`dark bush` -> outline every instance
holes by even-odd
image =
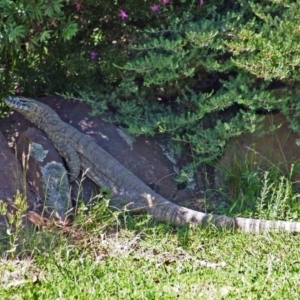
[[[183,0],[139,1],[76,1],[48,0],[44,1],[0,1],[1,67],[1,90],[6,94],[15,90],[30,96],[56,92],[74,96],[91,104],[95,113],[102,113],[107,109],[114,111],[114,121],[127,126],[130,133],[135,135],[163,133],[169,135],[177,152],[187,151],[193,158],[192,167],[204,162],[212,162],[221,154],[229,138],[239,135],[243,132],[256,130],[260,117],[257,113],[278,110],[298,116],[297,84],[299,75],[299,4],[294,1],[187,1]],[[298,124],[294,121],[293,126],[298,131]]]

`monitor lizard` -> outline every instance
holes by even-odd
[[[187,224],[207,226],[211,224],[219,228],[232,229],[236,229],[246,232],[261,232],[279,230],[290,232],[300,232],[300,222],[278,221],[225,216],[206,213],[179,206],[164,198],[151,189],[137,177],[91,139],[70,125],[62,121],[56,112],[46,105],[33,99],[20,96],[7,96],[4,101],[8,106],[22,114],[39,128],[44,131],[61,155],[65,160],[70,172],[69,178],[71,182],[76,178],[81,170],[85,171],[88,177],[100,187],[111,190],[111,205],[118,207],[122,207],[127,206],[130,210],[146,212],[158,220],[170,223],[176,226]]]

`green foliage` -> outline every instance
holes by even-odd
[[[295,26],[299,17],[300,2],[296,1],[269,1],[258,3],[249,0],[248,4],[254,16],[253,18],[243,25],[232,40],[227,43],[231,52],[233,53],[233,62],[240,68],[246,70],[258,78],[262,78],[267,81],[277,80],[284,81],[297,81],[300,79],[299,66],[300,60],[299,51],[300,33],[297,26]]]
[[[166,5],[160,2],[159,11],[151,11],[149,1],[142,1],[138,6],[135,0],[113,2],[88,0],[78,1],[80,8],[76,9],[75,2],[59,0],[47,1],[4,1],[0,2],[0,33],[2,37],[0,48],[0,62],[3,67],[0,72],[2,94],[18,89],[27,95],[57,93],[74,96],[92,105],[95,114],[111,110],[115,113],[112,120],[128,127],[128,132],[134,135],[145,134],[149,135],[164,134],[169,137],[177,154],[188,153],[192,156],[187,170],[196,169],[201,163],[214,161],[222,152],[228,140],[246,131],[254,132],[258,127],[257,111],[281,110],[291,118],[293,129],[299,130],[298,118],[299,106],[297,84],[299,78],[298,53],[299,36],[297,21],[299,17],[299,3],[292,1],[267,1],[259,2],[247,0],[231,1],[207,1],[201,6],[198,1],[172,1]],[[125,10],[129,17],[123,20],[119,17],[120,10]],[[273,90],[279,86],[281,90],[280,96]]]
[[[239,158],[232,164],[231,169],[225,169],[218,167],[221,173],[226,173],[226,184],[225,182],[226,195],[230,195],[230,206],[217,213],[226,214],[232,214],[241,213],[246,216],[258,219],[277,220],[287,220],[298,221],[300,216],[299,203],[299,182],[295,181],[293,178],[297,166],[292,164],[288,175],[284,175],[278,166],[274,165],[266,170],[263,164],[258,164],[254,157],[248,154],[243,161]]]
[[[291,175],[289,178],[282,176],[273,179],[269,172],[265,172],[263,179],[263,184],[260,196],[257,202],[257,214],[260,218],[288,220],[299,220],[299,199],[300,195],[295,191],[295,183],[292,182]],[[291,174],[294,172],[291,170]]]
[[[66,55],[63,49],[77,33],[78,29],[78,24],[65,13],[66,1],[61,0],[45,1],[7,1],[1,0],[0,5],[1,16],[0,19],[0,33],[1,37],[0,54],[0,63],[3,69],[0,73],[2,96],[18,88],[29,93],[38,93],[42,84],[46,85],[56,76],[57,68]]]
[[[104,197],[101,195],[97,195],[96,199],[92,199],[90,203],[86,204],[82,204],[78,205],[76,214],[74,224],[81,228],[82,230],[86,230],[93,231],[93,230],[98,233],[104,232],[108,227],[117,224],[118,220],[118,215],[121,213],[117,211],[112,212],[109,207],[109,200],[105,199],[98,199]]]
[[[136,135],[143,134],[153,135],[160,133],[168,134],[177,153],[188,151],[193,156],[191,162],[195,167],[204,162],[212,162],[221,154],[229,138],[237,136],[246,131],[254,132],[258,126],[257,111],[287,110],[295,96],[295,92],[281,77],[270,75],[274,67],[267,64],[262,68],[266,72],[261,76],[248,68],[248,57],[253,58],[252,66],[258,66],[263,56],[246,45],[241,32],[252,29],[256,32],[263,32],[267,42],[268,31],[277,31],[273,28],[277,23],[269,24],[257,13],[258,9],[274,11],[289,10],[289,14],[296,13],[295,8],[270,2],[255,5],[250,1],[227,1],[217,4],[213,2],[200,6],[195,1],[189,4],[175,3],[170,7],[164,7],[164,16],[159,22],[153,22],[136,32],[132,32],[130,45],[129,60],[122,65],[116,65],[123,79],[103,90],[102,101],[92,103],[95,110],[103,111],[103,101],[107,102],[107,107],[115,111],[115,121],[127,125],[129,133]],[[277,84],[283,88],[280,98],[274,93],[273,89]],[[235,50],[238,46],[245,51],[241,53]],[[284,19],[282,26],[287,26],[288,19]],[[280,40],[282,44],[288,38],[284,36]],[[283,65],[285,61],[278,61],[278,66]],[[281,48],[277,42],[276,47]],[[274,18],[279,18],[274,13]],[[89,98],[84,95],[84,100]],[[251,42],[256,43],[253,38]]]
[[[10,206],[10,209],[7,203],[0,199],[0,215],[5,219],[6,225],[6,231],[7,237],[9,241],[9,245],[7,251],[8,255],[12,258],[16,258],[17,248],[18,247],[21,233],[24,227],[24,217],[28,208],[26,198],[17,190],[14,201],[15,207],[13,210]],[[2,245],[1,249],[4,246]]]
[[[84,90],[98,92],[106,88],[107,84],[117,81],[120,77],[119,71],[113,66],[123,64],[126,60],[128,51],[127,46],[130,42],[131,33],[139,31],[150,20],[156,19],[155,14],[150,9],[148,3],[144,2],[137,6],[134,0],[123,3],[99,0],[95,1],[88,0],[78,1],[55,0],[51,1],[42,0],[34,1],[21,0],[15,1],[1,0],[0,5],[0,33],[1,37],[0,56],[1,95],[16,91],[33,96],[48,93],[54,94],[56,92],[72,93]],[[129,29],[119,16],[120,9],[130,10],[131,25]],[[91,57],[92,50],[96,53],[96,58]],[[81,4],[80,9],[76,7],[77,3]]]

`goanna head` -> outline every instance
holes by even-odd
[[[57,114],[49,107],[42,103],[30,98],[28,98],[21,96],[8,96],[4,98],[6,104],[13,109],[17,111],[23,115],[29,120],[34,123],[39,127],[42,121],[43,117],[43,115],[47,112],[52,112],[54,116],[55,115]]]
[[[8,96],[4,98],[6,104],[13,109],[20,112],[21,113],[29,112],[33,112],[37,111],[40,106],[39,102],[33,99],[24,97],[22,96]]]

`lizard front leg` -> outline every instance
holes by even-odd
[[[57,139],[58,140],[53,141],[53,143],[55,147],[63,158],[65,159],[67,166],[69,170],[69,181],[71,182],[75,180],[78,176],[80,172],[81,166],[80,160],[78,155],[74,148],[69,144],[64,141],[61,141]]]

